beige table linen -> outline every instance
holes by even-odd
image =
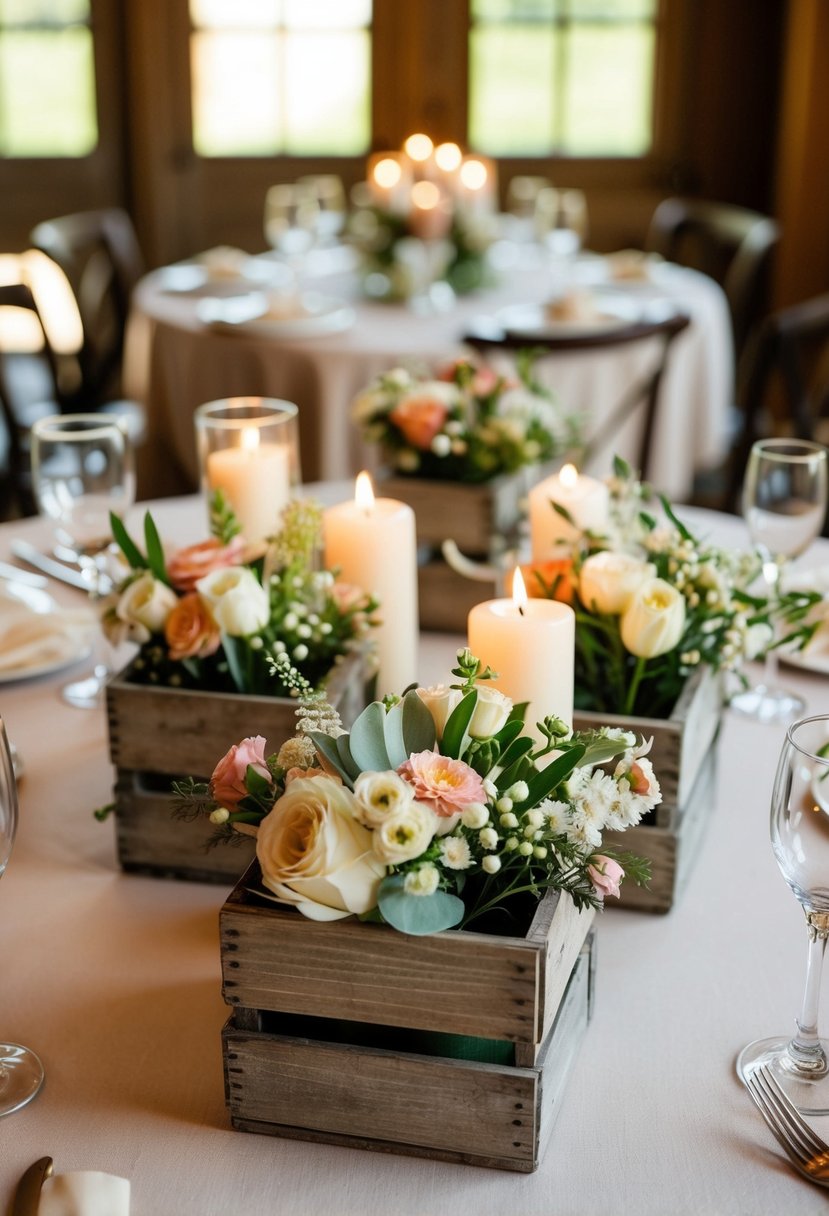
[[[803,1216],[826,1212],[826,1193],[791,1172],[734,1074],[735,1053],[753,1037],[792,1030],[803,979],[806,943],[802,914],[777,870],[768,841],[768,804],[782,731],[725,715],[715,809],[694,871],[678,907],[665,917],[609,909],[599,918],[597,1003],[540,1170],[528,1176],[232,1132],[223,1100],[220,1031],[228,1012],[221,1000],[217,914],[225,892],[219,888],[122,875],[116,866],[113,825],[96,823],[90,810],[108,801],[111,790],[104,713],[69,708],[58,698],[62,675],[1,688],[0,710],[26,762],[18,841],[0,888],[0,1034],[37,1049],[46,1067],[46,1086],[29,1107],[0,1122],[0,1210],[4,1210],[23,1169],[42,1154],[54,1157],[56,1172],[96,1168],[131,1180],[133,1216],[431,1216],[474,1212],[479,1216],[666,1216]],[[203,504],[185,498],[155,510],[163,534],[187,543],[204,535]],[[422,679],[444,677],[459,639],[432,635],[422,644]],[[786,670],[813,712],[829,712],[827,677]],[[0,558],[15,532],[45,546],[48,528],[38,520],[0,527]],[[719,537],[745,543],[741,520],[694,514]],[[802,562],[829,562],[829,544],[820,541]],[[55,591],[64,604],[78,604],[78,593],[64,588]]]

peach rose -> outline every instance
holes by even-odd
[[[181,549],[170,557],[167,563],[168,577],[175,588],[183,592],[194,591],[197,581],[215,570],[241,564],[245,543],[241,536],[236,536],[225,546],[216,537]]]
[[[618,898],[620,894],[620,884],[625,875],[625,871],[619,863],[614,860],[603,855],[595,855],[587,869],[588,875],[597,893],[603,897],[610,895]]]
[[[272,780],[267,764],[264,751],[266,740],[260,736],[245,738],[240,744],[232,746],[225,756],[219,761],[210,779],[210,791],[214,800],[229,811],[235,810],[239,802],[247,796],[245,782],[248,766],[252,766],[256,772],[266,780]]]
[[[472,803],[486,803],[486,791],[481,777],[468,765],[462,761],[443,756],[433,750],[413,754],[397,770],[398,774],[413,786],[416,800],[430,806],[439,817],[452,817]]]
[[[530,598],[548,598],[544,588],[553,587],[553,599],[574,606],[575,591],[572,559],[568,557],[557,559],[524,563],[520,567],[527,593]]]
[[[169,649],[169,657],[173,660],[180,660],[188,658],[203,658],[215,653],[221,643],[220,632],[206,605],[198,593],[193,592],[183,596],[172,610],[165,624],[165,636]]]
[[[424,451],[429,450],[433,439],[441,431],[448,414],[447,406],[434,395],[410,396],[399,403],[389,415],[390,420],[401,432],[407,442],[413,447]]]

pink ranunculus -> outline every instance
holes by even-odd
[[[588,875],[595,889],[602,897],[609,896],[620,897],[620,884],[625,875],[623,867],[616,861],[603,855],[595,855],[587,869]]]
[[[211,777],[210,784],[211,795],[219,805],[230,811],[235,810],[239,802],[245,798],[248,792],[245,785],[245,778],[249,764],[261,776],[269,781],[271,778],[267,765],[264,751],[266,740],[260,736],[245,738],[240,744],[232,746],[228,752],[218,763]]]
[[[411,396],[400,402],[389,414],[390,421],[400,430],[406,440],[412,447],[425,451],[429,449],[434,438],[441,430],[449,413],[446,404],[430,394],[421,396]]]
[[[486,803],[486,793],[482,779],[472,768],[462,761],[443,756],[435,751],[423,751],[412,755],[397,770],[398,774],[413,786],[416,800],[427,804],[440,817],[452,817],[472,803]]]
[[[493,392],[502,378],[490,367],[485,365],[477,369],[471,382],[471,387],[472,391],[475,396],[488,396]]]
[[[216,537],[181,549],[170,557],[167,563],[167,571],[170,581],[175,588],[184,592],[194,591],[197,581],[216,570],[241,564],[245,549],[245,542],[241,536],[237,536],[224,546]]]
[[[344,614],[359,608],[365,602],[367,595],[365,590],[353,584],[337,580],[331,586],[330,593],[340,613]]]

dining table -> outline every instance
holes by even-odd
[[[735,1058],[746,1042],[793,1029],[804,975],[806,936],[802,913],[777,868],[768,839],[769,801],[784,729],[724,712],[713,803],[694,866],[670,913],[656,916],[609,904],[597,917],[595,1010],[577,1054],[540,1167],[528,1175],[231,1130],[223,1095],[221,1031],[228,1014],[221,991],[218,915],[227,891],[223,886],[123,874],[117,864],[113,823],[93,816],[113,795],[105,710],[71,708],[59,693],[71,670],[3,683],[0,712],[22,761],[19,834],[0,887],[0,1038],[32,1047],[44,1062],[46,1084],[29,1105],[0,1121],[0,1210],[6,1210],[22,1171],[40,1156],[52,1156],[56,1173],[93,1168],[131,1180],[133,1216],[444,1216],[451,1211],[532,1216],[665,1216],[791,1216],[825,1212],[826,1193],[793,1172],[735,1074]],[[149,508],[164,539],[177,546],[204,537],[206,504],[194,494],[154,501],[134,508],[134,522]],[[829,712],[829,660],[784,667],[781,674],[805,699],[810,713]],[[735,548],[750,544],[742,519],[699,509],[679,511],[696,532]],[[425,684],[447,679],[461,635],[421,634],[420,677]],[[51,542],[49,522],[35,518],[0,525],[0,559],[12,563],[11,541],[20,536],[45,551]],[[805,571],[829,564],[829,540],[818,540],[798,562]],[[54,582],[48,589],[61,606],[82,604],[82,593]],[[349,493],[340,485],[318,490],[327,503]],[[829,1136],[829,1119],[814,1119],[817,1130]]]
[[[352,422],[352,403],[377,375],[402,365],[424,375],[471,351],[462,341],[470,331],[502,324],[526,336],[529,349],[538,336],[601,333],[603,327],[680,312],[691,320],[673,344],[660,392],[647,478],[675,501],[689,500],[696,473],[719,466],[728,450],[734,394],[734,353],[727,299],[718,283],[695,270],[659,261],[641,261],[637,274],[619,277],[614,259],[586,252],[563,266],[540,246],[500,243],[491,251],[491,285],[461,297],[437,291],[402,302],[377,301],[363,294],[359,270],[345,246],[289,269],[270,254],[230,257],[219,250],[150,272],[134,290],[126,337],[124,377],[129,396],[145,404],[147,437],[138,453],[139,497],[148,498],[197,490],[200,476],[192,414],[201,403],[231,396],[265,396],[291,401],[299,407],[300,455],[304,480],[334,480],[381,467],[384,455]],[[553,392],[564,412],[581,418],[584,440],[603,437],[585,471],[604,476],[615,453],[636,464],[645,411],[633,414],[616,428],[609,425],[617,405],[652,368],[661,348],[657,339],[602,349],[557,351],[537,360],[536,377]],[[548,310],[549,301],[566,299],[576,316],[557,320]]]

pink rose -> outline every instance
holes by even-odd
[[[193,591],[198,581],[213,571],[241,564],[245,548],[245,543],[241,536],[236,536],[225,546],[216,537],[184,548],[175,552],[167,562],[167,571],[170,581],[174,587],[183,592]]]
[[[330,589],[330,594],[340,614],[345,614],[360,608],[364,606],[367,596],[365,590],[352,584],[336,580]]]
[[[271,776],[265,760],[265,739],[260,736],[245,738],[240,744],[232,746],[228,752],[218,763],[211,777],[210,784],[211,795],[219,805],[230,811],[236,810],[237,805],[249,794],[244,783],[249,764],[258,774],[270,782]]]
[[[597,893],[604,897],[610,895],[618,898],[620,894],[620,884],[625,875],[625,871],[619,863],[614,860],[603,855],[596,855],[588,867],[588,875]]]
[[[447,407],[444,403],[432,396],[411,396],[398,404],[388,417],[401,432],[408,444],[420,450],[428,450],[434,438],[441,430],[446,420],[448,412]]]
[[[443,756],[433,750],[413,754],[397,770],[398,774],[413,786],[416,800],[429,806],[440,817],[450,817],[457,814],[472,803],[486,803],[486,793],[482,778],[469,766],[462,761]]]

